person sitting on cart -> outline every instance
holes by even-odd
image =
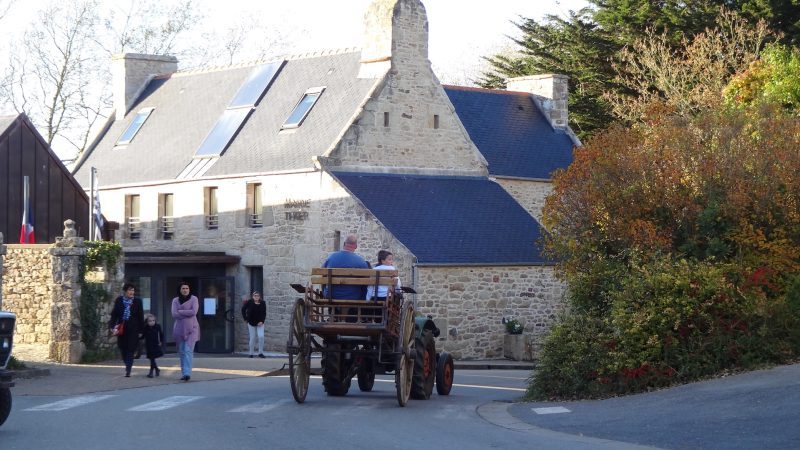
[[[367,301],[385,301],[388,295],[389,287],[382,285],[378,286],[376,291],[375,286],[371,285],[367,287],[367,293],[366,297]],[[378,265],[373,268],[376,270],[396,270],[393,264],[393,254],[386,250],[380,250],[378,253]],[[400,290],[401,284],[399,277],[397,277],[395,289]]]
[[[370,267],[365,259],[355,253],[357,246],[357,237],[354,233],[346,237],[343,245],[343,249],[330,254],[322,266],[325,268],[355,268],[366,269]],[[366,294],[366,286],[350,285],[338,285],[336,286],[331,286],[332,292],[328,293],[328,286],[323,286],[323,294],[324,298],[353,300],[364,299]],[[348,312],[347,322],[356,322],[355,308],[351,308]]]

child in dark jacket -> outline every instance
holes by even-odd
[[[160,375],[160,370],[157,365],[156,358],[163,356],[163,346],[164,336],[161,326],[157,324],[155,316],[151,314],[147,314],[145,318],[145,325],[142,331],[142,336],[145,341],[146,355],[150,362],[150,370],[147,376],[149,378]]]

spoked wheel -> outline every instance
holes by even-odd
[[[305,304],[303,299],[298,299],[295,304],[293,310],[289,336],[287,344],[287,352],[289,356],[289,367],[291,387],[293,396],[296,402],[303,403],[306,397],[308,389],[310,374],[310,335],[304,325]]]
[[[453,384],[454,372],[454,364],[452,356],[446,352],[442,352],[439,356],[437,365],[436,376],[436,387],[438,395],[449,395]]]
[[[398,402],[400,406],[406,406],[411,393],[412,379],[414,367],[415,351],[414,345],[415,341],[413,309],[410,303],[405,303],[402,309],[400,319],[400,331],[399,335],[400,341],[400,353],[395,371],[395,379]]]
[[[436,364],[435,343],[433,335],[430,330],[424,330],[415,342],[416,352],[412,352],[415,356],[414,373],[413,371],[411,397],[415,399],[421,399],[425,400],[430,398],[434,385]]]

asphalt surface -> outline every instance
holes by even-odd
[[[775,449],[800,448],[800,363],[704,381],[648,393],[600,400],[567,402],[490,402],[478,408],[478,412],[485,420],[514,432],[529,433],[534,442],[564,442],[564,448],[676,448]],[[45,370],[48,375],[15,379],[14,396],[62,395],[67,396],[129,388],[182,383],[177,355],[167,355],[160,359],[161,376],[153,379],[145,378],[149,367],[147,359],[136,360],[131,378],[124,378],[121,362],[113,361],[88,365],[67,365],[48,363],[33,363],[40,375]],[[267,358],[248,358],[242,355],[195,355],[192,382],[288,374],[286,354],[269,353]],[[492,369],[530,370],[532,364],[501,360],[487,361],[456,361],[455,380],[457,384],[459,370]],[[312,371],[319,370],[319,358],[312,358]]]

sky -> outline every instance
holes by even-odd
[[[548,14],[563,16],[570,10],[576,10],[588,5],[587,0],[423,0],[429,19],[429,56],[437,73],[445,72],[456,78],[467,68],[475,67],[482,62],[481,58],[512,44],[506,35],[517,36],[518,32],[511,22],[518,21],[520,16],[539,19]],[[244,20],[259,20],[285,39],[284,48],[293,54],[331,48],[360,47],[363,15],[372,0],[194,0],[198,9],[205,17],[195,32],[219,31]],[[35,19],[35,11],[47,4],[50,0],[16,0],[13,8],[0,29],[0,39],[7,42],[7,37],[16,35],[32,26]],[[126,0],[100,0],[102,5],[127,4]],[[161,4],[175,3],[175,0],[162,0]]]
[[[518,36],[519,32],[512,22],[519,21],[520,17],[540,19],[546,15],[566,16],[568,12],[588,6],[588,0],[423,0],[429,23],[429,58],[438,77],[444,82],[450,84],[470,85],[487,65],[481,57],[492,55],[514,45],[507,36]],[[334,48],[361,47],[364,14],[371,0],[194,0],[195,6],[203,18],[193,32],[197,37],[196,42],[207,42],[209,34],[223,35],[230,27],[246,22],[259,23],[261,34],[252,36],[252,41],[281,41],[277,54],[298,54]],[[10,0],[15,2],[11,11],[0,24],[0,77],[5,71],[6,45],[14,39],[19,39],[24,31],[34,29],[37,19],[37,13],[53,0]],[[134,0],[98,0],[102,8],[123,8]],[[0,114],[12,114],[14,110],[0,104]],[[62,153],[54,141],[53,149],[63,157],[69,157],[67,152]],[[178,0],[159,0],[160,5],[176,4]],[[0,6],[10,1],[0,0]]]

